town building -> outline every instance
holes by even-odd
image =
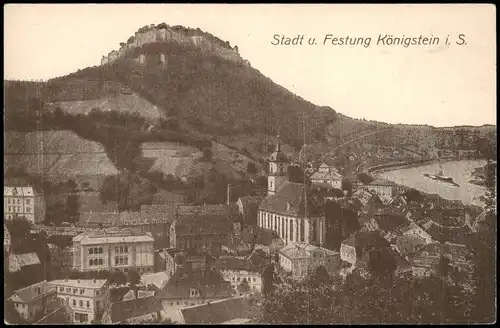
[[[366,271],[370,271],[370,265],[373,263],[377,263],[377,265],[383,265],[386,267],[378,267],[384,270],[389,273],[394,277],[399,277],[403,275],[411,276],[413,273],[412,267],[409,261],[391,247],[380,247],[382,248],[374,249],[364,253],[361,257],[355,264],[356,267],[362,269]]]
[[[170,278],[170,274],[166,272],[162,271],[162,272],[151,273],[149,274],[145,274],[141,276],[141,282],[146,288],[155,292],[156,293],[163,289],[166,284]]]
[[[233,204],[231,205],[213,205],[191,206],[179,206],[177,209],[177,219],[170,225],[170,248],[176,248],[182,250],[192,250],[198,252],[206,252],[218,254],[222,251],[222,246],[233,232],[236,226],[240,225],[240,218],[237,205]]]
[[[142,205],[139,212],[84,212],[80,214],[79,224],[85,227],[108,228],[114,227],[127,230],[136,233],[150,233],[155,239],[158,245],[162,247],[168,247],[169,243],[169,231],[171,223],[176,219],[177,212],[176,205]]]
[[[262,292],[262,278],[259,266],[253,264],[249,258],[234,256],[220,256],[215,263],[215,268],[220,271],[225,279],[230,282],[233,292],[235,293]]]
[[[135,268],[141,273],[154,271],[154,239],[149,234],[137,234],[129,232],[119,233],[95,233],[83,233],[73,238],[73,269],[80,271],[91,271],[119,269],[126,272],[130,268]]]
[[[278,190],[282,187],[282,185],[288,181],[288,173],[289,161],[285,153],[281,150],[280,139],[277,135],[276,151],[271,154],[269,158],[268,179],[268,195],[272,195],[276,194]]]
[[[314,196],[311,189],[305,183],[295,183],[287,181],[287,172],[289,163],[285,153],[281,151],[280,146],[279,135],[278,137],[276,151],[269,156],[268,194],[260,204],[258,212],[258,227],[276,231],[279,237],[287,244],[304,242],[309,244],[321,246],[324,242],[325,230],[324,216],[320,204],[320,200]]]
[[[342,190],[342,176],[335,167],[332,166],[325,163],[322,163],[319,167],[317,171],[310,176],[310,181],[315,185],[323,187],[329,189],[337,189]]]
[[[384,209],[371,213],[369,217],[364,223],[362,227],[362,231],[380,231],[385,234],[393,231],[398,227],[410,223],[410,222],[405,216],[402,212],[390,209]]]
[[[128,324],[139,323],[143,320],[161,318],[162,305],[160,299],[156,297],[154,292],[131,290],[130,293],[125,296],[123,300],[109,303],[102,317],[101,324]]]
[[[295,244],[288,245],[281,250],[279,254],[279,261],[280,265],[285,271],[290,272],[293,278],[302,278],[322,265],[326,269],[329,274],[335,274],[339,272],[341,262],[340,253],[320,247],[315,246],[304,243],[297,243]]]
[[[427,273],[436,273],[440,262],[441,255],[448,260],[448,265],[453,271],[462,272],[470,272],[473,267],[471,261],[471,254],[466,246],[445,242],[447,243],[434,243],[420,246],[410,255],[408,257],[413,269],[413,273],[416,275],[423,275]]]
[[[248,310],[252,306],[247,296],[241,296],[221,300],[217,300],[209,303],[199,304],[181,309],[179,310],[178,323],[182,324],[242,324],[250,322]]]
[[[108,285],[107,280],[103,279],[67,279],[63,280],[58,280],[50,281],[49,284],[57,293],[57,298],[61,304],[66,303],[71,307],[73,315],[72,320],[71,318],[72,323],[91,323],[100,320],[108,299],[107,289]]]
[[[51,267],[60,271],[61,272],[65,270],[70,270],[73,265],[73,251],[72,247],[67,247],[61,248],[55,244],[49,243],[48,246],[50,253],[51,260],[50,261]]]
[[[238,198],[237,204],[239,211],[242,217],[242,220],[245,225],[249,225],[256,226],[257,224],[258,208],[264,197],[258,196],[246,196]]]
[[[185,251],[178,249],[165,249],[158,252],[159,258],[160,258],[157,271],[168,273],[167,274],[170,279],[179,269],[198,270],[204,270],[207,268],[209,260],[207,254],[202,254],[192,250]]]
[[[404,235],[402,236],[398,236],[396,239],[396,243],[397,249],[401,255],[405,257],[412,256],[418,250],[420,246],[422,246],[426,245],[426,241],[424,239],[417,235]]]
[[[204,270],[191,270],[183,269],[177,271],[171,278],[163,289],[159,292],[158,296],[162,301],[163,308],[167,317],[175,320],[178,316],[178,310],[190,306],[198,304],[202,304],[228,298],[232,296],[232,290],[230,282],[226,281],[221,273],[217,270],[212,269]]]
[[[11,237],[9,232],[4,222],[4,268],[9,268],[9,260],[11,249]]]
[[[366,253],[373,250],[379,249],[383,247],[390,247],[389,242],[377,231],[368,231],[364,232],[360,232],[353,234],[342,242],[340,250],[340,254],[342,261],[352,264],[354,264]]]
[[[259,227],[247,227],[243,229],[241,236],[242,240],[246,245],[250,245],[250,252],[260,249],[261,250],[268,254],[277,254],[285,245],[284,241],[278,236],[277,232],[272,230]]]
[[[385,205],[394,197],[400,192],[402,191],[402,187],[398,185],[392,181],[380,179],[377,179],[366,185],[366,189],[372,192],[377,194]]]
[[[41,313],[44,313],[47,305],[56,301],[56,290],[45,280],[15,291],[8,299],[13,302],[16,310],[21,316],[25,320],[29,322],[33,322],[37,316],[38,316],[43,317],[43,314],[40,316]]]
[[[6,186],[4,189],[4,218],[8,220],[24,217],[30,222],[34,223],[43,221],[45,217],[45,207],[43,195],[39,194],[35,194],[34,188],[30,186],[19,187],[15,186]]]
[[[9,264],[8,270],[11,272],[30,272],[34,273],[37,271],[42,269],[41,262],[36,252],[30,252],[32,253],[16,254],[10,254],[8,262]]]

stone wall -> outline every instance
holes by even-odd
[[[106,65],[111,63],[117,59],[125,56],[131,50],[135,48],[139,48],[145,45],[153,43],[162,43],[175,42],[180,44],[193,45],[199,48],[203,53],[218,56],[223,59],[242,63],[249,66],[249,62],[240,58],[237,45],[232,48],[227,44],[217,41],[210,40],[206,35],[188,35],[189,32],[183,30],[167,28],[162,27],[158,28],[153,25],[149,27],[142,27],[126,44],[122,43],[120,49],[111,51],[108,56],[104,56],[101,60],[101,65]],[[142,58],[136,58],[137,62],[144,64],[145,60],[144,54]],[[200,30],[195,33],[202,33]]]

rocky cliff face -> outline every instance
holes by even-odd
[[[241,58],[238,52],[238,46],[231,47],[229,42],[225,42],[210,34],[204,32],[199,29],[191,29],[180,26],[170,26],[163,23],[157,26],[153,24],[139,29],[134,36],[130,37],[126,43],[120,43],[120,50],[113,50],[107,56],[103,56],[101,60],[101,65],[106,65],[111,63],[120,58],[127,57],[134,49],[142,47],[149,44],[158,43],[169,43],[174,42],[179,44],[190,45],[194,46],[201,50],[204,54],[217,56],[223,59],[241,63],[250,66],[249,62]],[[145,54],[138,54],[135,50],[134,57],[139,64],[145,64]],[[159,54],[159,58],[164,62],[165,54]]]

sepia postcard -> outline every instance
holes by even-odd
[[[4,14],[4,324],[276,324],[491,324],[496,322],[497,127],[496,122],[496,6],[491,4],[6,4]]]

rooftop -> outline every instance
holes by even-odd
[[[127,300],[119,302],[115,302],[110,304],[106,314],[103,317],[103,322],[105,318],[111,322],[108,323],[117,323],[124,322],[130,319],[148,314],[162,311],[163,309],[161,302],[161,300],[154,296],[148,295],[149,296],[141,297],[136,299],[134,298]]]
[[[230,283],[226,282],[219,270],[189,270],[181,269],[176,271],[159,294],[161,298],[186,298],[190,296],[190,289],[193,288],[197,289],[202,297],[227,297],[231,295],[231,288]]]
[[[311,257],[314,252],[320,252],[328,256],[339,255],[339,253],[334,251],[308,244],[304,243],[299,243],[295,244],[286,245],[279,253],[291,259],[296,259],[307,258]]]
[[[378,231],[368,231],[364,232],[359,232],[352,235],[343,241],[342,244],[344,244],[355,247],[359,247],[363,248],[369,245],[373,245],[381,247],[384,246],[388,246],[389,244]]]
[[[32,187],[31,186],[21,187],[13,187],[7,186],[5,187],[4,188],[4,196],[20,197],[33,196],[34,196],[34,192]]]
[[[394,182],[389,180],[381,179],[377,179],[368,184],[370,185],[377,186],[396,186],[398,185]]]
[[[310,189],[302,183],[297,183],[287,182],[273,195],[269,195],[263,200],[259,206],[259,210],[262,210],[297,217],[318,217],[323,215],[322,210],[318,203],[316,201]],[[305,213],[306,209],[307,204],[307,213]]]
[[[55,289],[48,284],[46,280],[34,284],[15,291],[10,298],[13,302],[20,303],[29,303],[46,295],[55,292]]]
[[[248,298],[241,296],[242,297],[230,298],[185,308],[181,309],[181,312],[184,324],[214,324],[229,323],[238,324],[249,321],[248,319],[244,319],[246,315],[246,309],[250,306]]]
[[[254,243],[257,245],[271,246],[275,243],[284,245],[284,243],[274,230],[267,229],[260,227],[245,227],[242,232],[242,240],[247,243],[251,244]]]
[[[158,273],[145,274],[141,276],[141,282],[147,285],[151,284],[155,286],[156,288],[161,289],[163,288],[168,281],[169,277],[165,272],[156,272]]]
[[[33,253],[17,254],[11,254],[9,257],[9,271],[11,272],[15,272],[20,270],[24,267],[41,264],[40,260],[38,256],[35,252],[31,252]]]
[[[222,256],[217,259],[215,263],[215,267],[220,270],[241,270],[252,271],[255,269],[252,264],[250,260],[243,257],[229,256]]]
[[[67,279],[65,280],[54,280],[49,282],[50,285],[68,287],[83,288],[87,288],[98,289],[102,288],[107,281],[106,279]]]
[[[79,241],[81,245],[96,245],[103,244],[126,243],[152,242],[154,242],[153,237],[148,234],[135,234],[130,232],[118,233],[107,233],[91,232],[87,232],[76,236],[73,238],[73,242],[77,242]]]

